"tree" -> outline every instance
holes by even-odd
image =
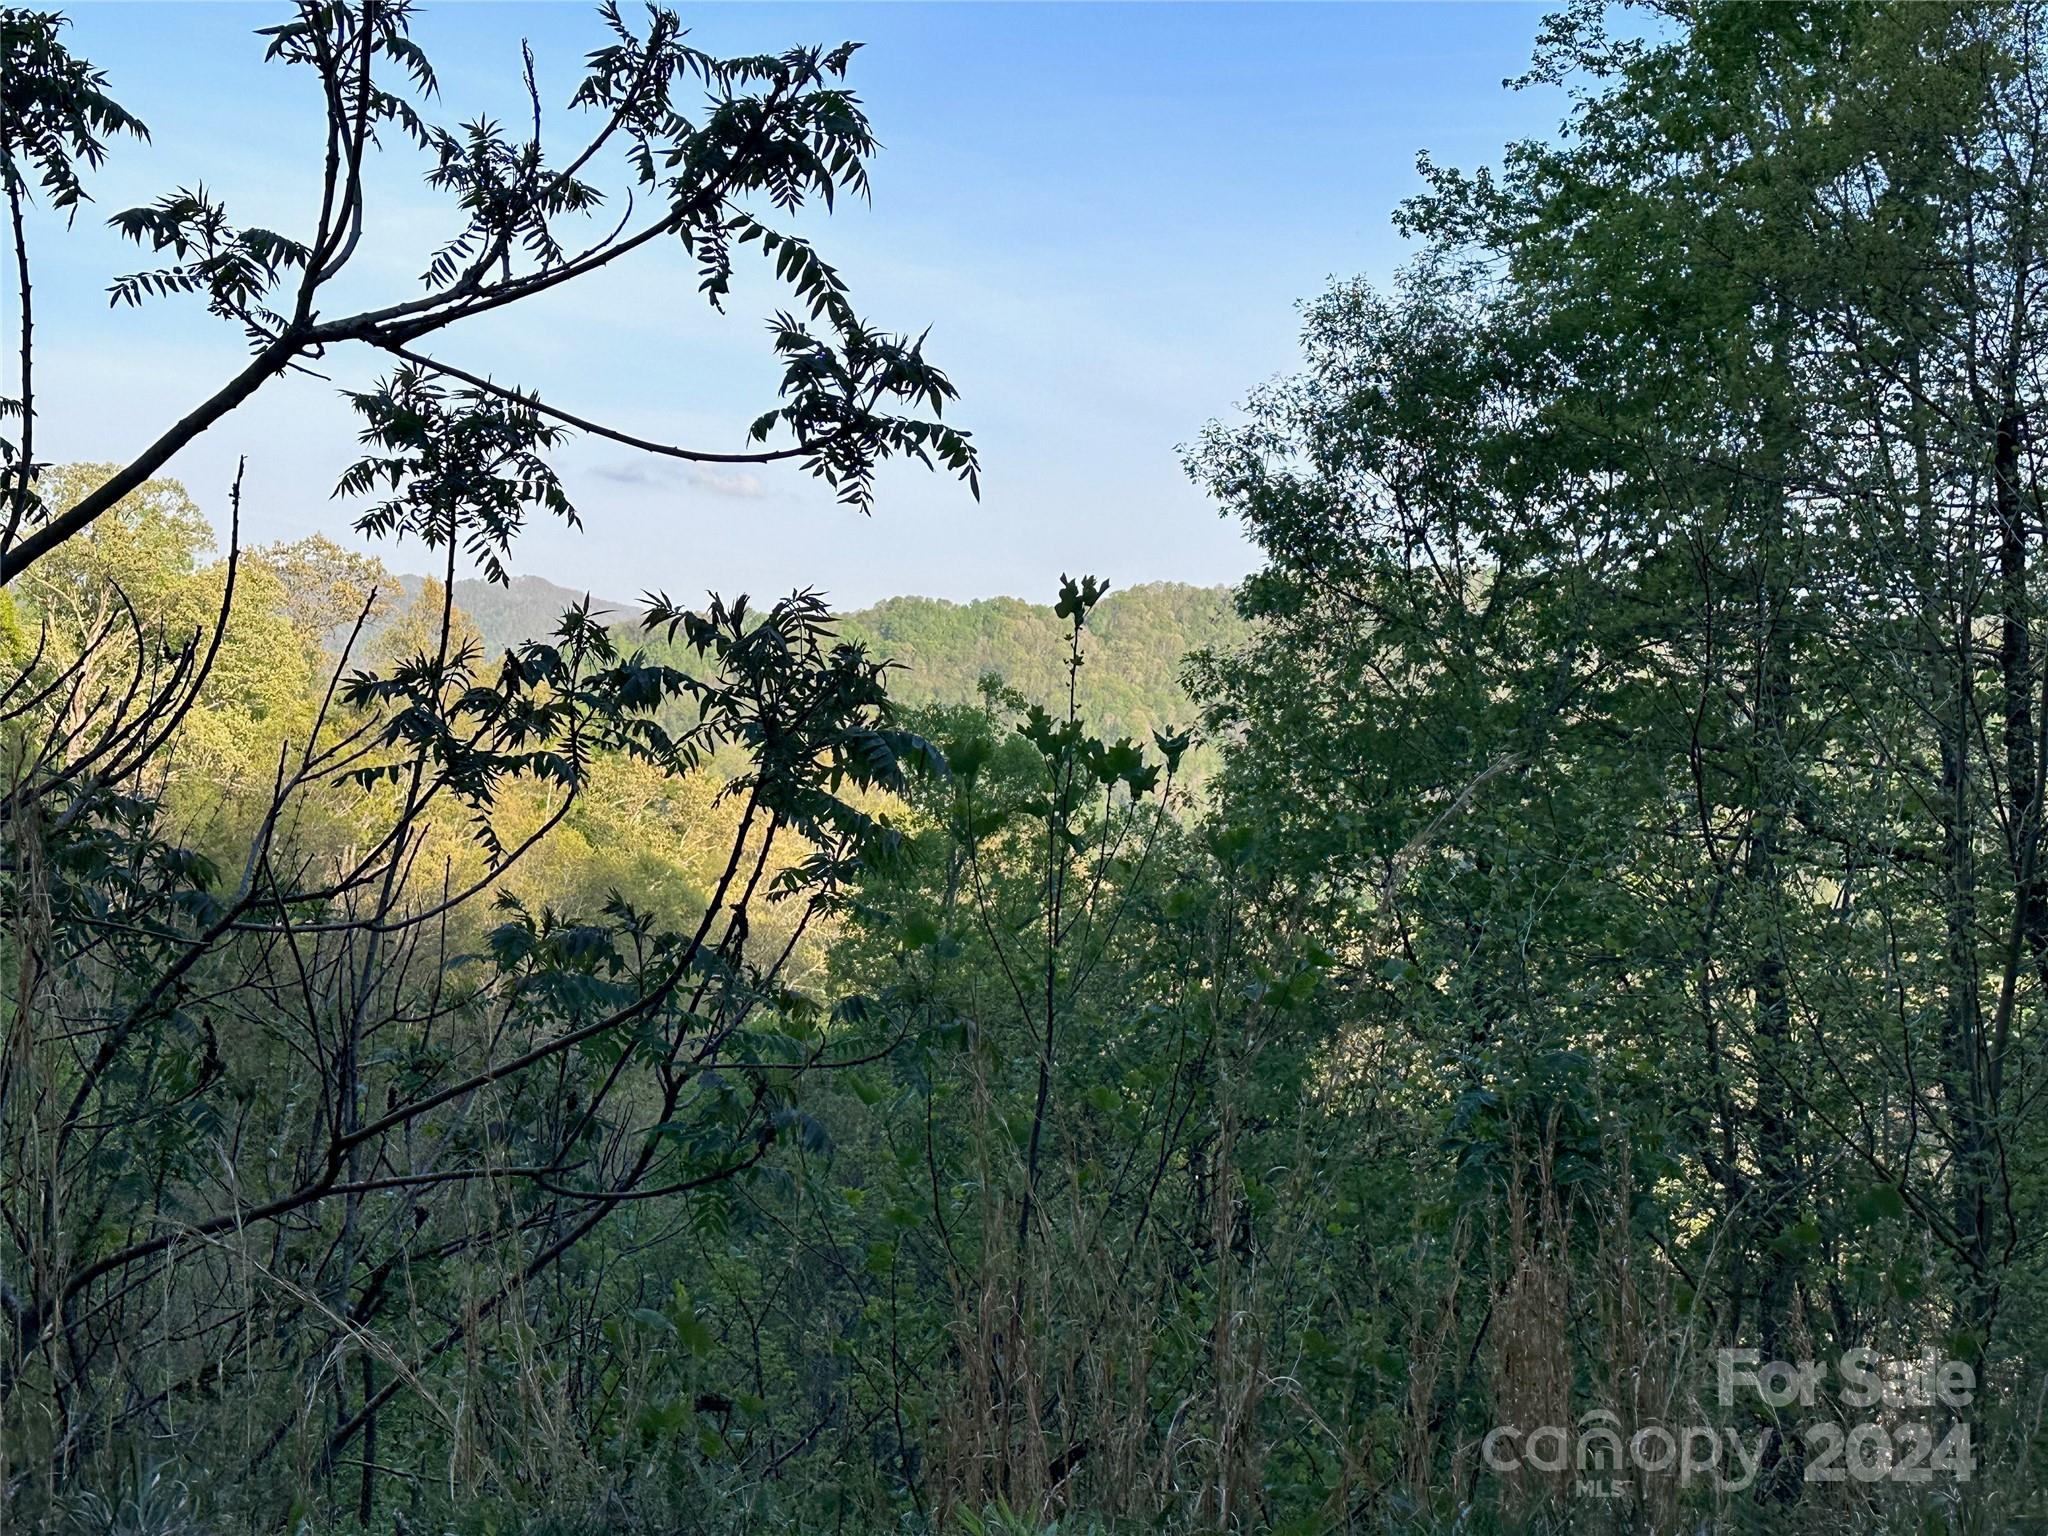
[[[877,461],[893,453],[944,464],[973,483],[977,465],[967,437],[937,420],[953,389],[916,340],[875,330],[856,316],[842,280],[806,240],[774,229],[748,205],[761,200],[780,214],[865,189],[874,139],[854,97],[841,86],[855,45],[722,61],[689,46],[675,14],[656,9],[637,33],[613,4],[601,11],[610,42],[593,52],[571,106],[596,123],[573,154],[553,165],[542,149],[540,101],[528,61],[534,127],[524,139],[483,118],[455,131],[430,123],[421,110],[438,92],[432,64],[410,35],[410,0],[302,5],[293,20],[264,30],[267,60],[307,73],[326,110],[326,148],[315,176],[319,218],[303,237],[233,223],[225,205],[202,189],[177,191],[111,220],[125,236],[172,263],[119,279],[111,291],[117,305],[188,294],[248,334],[252,359],[85,497],[58,511],[39,494],[34,454],[33,285],[21,209],[39,187],[55,207],[75,212],[111,138],[147,130],[107,94],[105,77],[64,47],[61,15],[9,9],[0,20],[8,87],[0,102],[0,185],[10,208],[20,309],[21,392],[7,403],[22,436],[6,443],[8,506],[0,581],[10,580],[116,505],[182,447],[302,360],[353,343],[399,360],[391,383],[353,397],[358,410],[408,409],[407,394],[460,384],[474,396],[658,455],[719,464],[794,458],[864,508]],[[591,421],[424,353],[422,343],[466,321],[567,285],[668,239],[700,263],[702,295],[716,308],[728,291],[736,251],[756,245],[806,313],[779,313],[771,333],[784,369],[781,404],[752,423],[756,442],[784,429],[795,441],[786,447],[719,453],[646,440]],[[328,318],[320,301],[361,249],[369,159],[401,140],[432,157],[427,183],[449,197],[455,232],[428,262],[423,294]],[[608,195],[592,177],[607,156],[619,162],[634,193],[621,223],[579,241],[570,225],[595,216]],[[930,419],[887,414],[893,403],[927,407]],[[703,92],[703,112],[692,116],[685,93]]]
[[[464,552],[496,580],[527,517],[576,517],[547,456],[574,429],[686,459],[797,458],[862,508],[877,463],[898,454],[976,476],[968,439],[937,419],[953,390],[915,342],[865,326],[823,258],[759,214],[863,190],[873,136],[842,80],[853,46],[720,61],[687,46],[674,14],[655,9],[637,32],[612,7],[573,104],[596,124],[565,162],[543,156],[538,98],[528,138],[483,122],[450,132],[423,116],[437,89],[403,3],[308,3],[264,34],[269,59],[306,74],[327,108],[316,226],[298,237],[235,225],[209,193],[177,192],[113,222],[170,264],[115,283],[117,305],[190,294],[249,335],[252,361],[126,463],[58,471],[38,464],[28,198],[75,211],[112,139],[144,132],[46,13],[0,13],[0,184],[10,207],[22,328],[0,559],[16,619],[1,699],[8,1020],[0,1096],[0,1499],[53,1512],[177,1418],[210,1465],[241,1469],[218,1513],[269,1525],[288,1509],[336,1503],[344,1469],[364,1522],[383,1498],[381,1436],[443,1423],[435,1374],[520,1341],[539,1289],[564,1268],[606,1273],[592,1240],[639,1208],[745,1177],[802,1125],[804,1061],[777,1055],[778,1023],[801,1010],[784,977],[805,930],[894,833],[865,803],[931,754],[893,722],[880,664],[835,638],[816,598],[688,611],[651,596],[645,625],[690,654],[688,669],[656,662],[577,608],[548,636],[489,659],[463,630],[451,582]],[[716,306],[739,249],[758,246],[804,312],[776,317],[782,403],[753,423],[758,449],[723,456],[629,437],[425,354],[426,338],[576,280],[663,238],[689,249]],[[170,455],[281,373],[349,342],[398,359],[390,378],[349,398],[364,420],[364,455],[340,481],[369,533],[421,539],[443,576],[373,670],[350,670],[350,639],[372,609],[376,573],[317,545],[242,558],[238,485],[221,562],[200,567],[211,533],[179,487],[149,478]],[[656,908],[615,890],[573,911],[519,898],[521,861],[570,816],[597,763],[629,762],[671,781],[723,762],[724,847],[705,890]],[[363,240],[368,158],[403,141],[425,152],[457,225],[414,297],[332,319],[320,307]],[[569,228],[603,201],[597,168],[611,155],[646,215],[576,243]],[[590,1347],[631,1303],[599,1286],[573,1326]],[[252,761],[254,786],[217,771],[230,745]],[[178,797],[181,781],[226,810],[211,822]],[[214,729],[224,696],[259,730]]]
[[[283,590],[286,612],[310,654],[323,656],[349,642],[351,629],[359,618],[377,619],[391,606],[400,588],[397,580],[373,557],[344,547],[317,533],[291,543],[282,543],[253,551],[251,556],[273,572]]]
[[[2038,17],[2032,9],[1704,10],[1663,41],[1616,41],[1588,5],[1551,24],[1535,77],[1589,82],[1561,142],[1516,146],[1498,177],[1439,171],[1403,219],[1425,250],[1393,294],[1342,286],[1308,311],[1306,375],[1257,398],[1249,426],[1212,432],[1193,466],[1268,554],[1243,599],[1262,637],[1204,669],[1229,737],[1225,804],[1262,831],[1364,970],[1383,966],[1367,1020],[1430,1041],[1453,1074],[1437,1112],[1471,1167],[1507,1187],[1530,1152],[1567,1188],[1662,1190],[1612,1243],[1652,1244],[1690,1330],[1775,1357],[1930,1334],[1985,1372],[2026,1345],[1997,1339],[2001,1296],[2017,1271],[2041,1146],[2011,1085],[2039,1072],[2035,823],[2040,815],[2038,506],[2029,431],[2038,381]],[[1778,1440],[1760,1490],[1780,1503],[1802,1496],[1797,1442]],[[1588,1268],[1597,1216],[1563,1207]]]

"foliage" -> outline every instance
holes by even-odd
[[[817,593],[686,606],[652,593],[631,625],[584,599],[535,625],[508,569],[527,517],[576,517],[550,462],[564,432],[607,430],[418,353],[419,338],[663,237],[684,241],[715,304],[743,247],[765,250],[805,315],[776,317],[788,449],[858,503],[888,453],[975,472],[917,344],[869,333],[814,248],[758,221],[865,185],[873,137],[842,81],[852,49],[711,60],[659,10],[636,29],[610,8],[575,102],[606,125],[566,162],[492,123],[441,129],[402,4],[305,7],[268,44],[330,93],[327,211],[299,246],[180,194],[123,222],[174,261],[124,292],[193,291],[255,333],[258,384],[311,349],[359,340],[399,359],[391,379],[357,392],[365,454],[340,485],[371,534],[421,540],[442,569],[409,585],[322,540],[245,553],[152,465],[35,467],[22,412],[0,682],[6,1017],[0,1107],[0,1499],[32,1529],[354,1531],[1996,1531],[2025,1529],[2040,1486],[2043,1001],[2048,1001],[2048,640],[2043,637],[2040,13],[2035,7],[1696,8],[1619,36],[1590,2],[1547,23],[1531,78],[1573,83],[1571,121],[1486,174],[1436,168],[1400,217],[1419,253],[1394,284],[1340,283],[1304,311],[1304,365],[1193,446],[1188,467],[1262,551],[1230,617],[1211,594],[1065,578],[1052,604],[895,602],[835,620]],[[1972,1400],[1870,1422],[1968,1437],[1970,1478],[1822,1477],[1809,1419],[1717,1393],[1716,1351],[1832,1361],[1857,1347],[1966,1365]],[[372,129],[417,143],[460,220],[413,301],[329,322],[307,300],[354,249]],[[124,123],[50,22],[10,15],[9,162],[89,168]],[[1492,1429],[1596,1425],[1596,1446],[1650,1429],[1741,1437],[1752,1479],[1487,1459]],[[579,255],[561,230],[599,202],[610,150],[654,222]],[[487,571],[488,626],[463,616],[462,558]]]
[[[1050,706],[1064,694],[1060,622],[1052,606],[1003,597],[964,602],[905,596],[837,614],[840,632],[897,666],[890,679],[891,696],[909,705],[961,703],[978,697],[989,678],[1028,701]],[[1194,651],[1233,651],[1248,632],[1226,589],[1159,582],[1116,588],[1091,615],[1087,664],[1081,675],[1079,698],[1083,711],[1100,730],[1129,734],[1137,741],[1192,717],[1197,704],[1182,682],[1183,662]],[[459,578],[453,586],[458,607],[476,626],[485,651],[493,653],[549,632],[562,610],[587,596],[528,574],[503,584]],[[1205,780],[1215,754],[1198,748],[1191,766],[1192,782]],[[597,598],[593,607],[615,620],[634,605]],[[414,592],[427,577],[385,577],[388,586]],[[356,616],[352,608],[331,626],[344,631]],[[364,632],[374,637],[381,626],[374,619]]]
[[[852,47],[719,61],[686,46],[674,16],[653,10],[637,31],[612,9],[574,105],[599,123],[566,166],[542,159],[539,103],[523,144],[486,124],[452,135],[422,116],[438,86],[402,3],[307,4],[265,32],[271,60],[311,75],[327,116],[314,227],[303,239],[235,223],[219,197],[183,190],[111,221],[169,263],[115,282],[116,305],[190,293],[248,333],[253,361],[128,464],[53,468],[36,461],[32,261],[20,212],[37,193],[70,210],[114,135],[141,131],[60,36],[61,18],[9,10],[1,142],[17,280],[22,374],[6,461],[7,676],[0,683],[8,1024],[0,1078],[0,1498],[9,1517],[112,1529],[294,1524],[347,1507],[368,1523],[419,1476],[382,1458],[430,1425],[452,1465],[508,1464],[504,1397],[487,1407],[463,1374],[531,1354],[535,1298],[569,1272],[592,1299],[577,1357],[591,1359],[639,1302],[603,1283],[647,1210],[759,1176],[777,1144],[818,1140],[802,1105],[813,1004],[789,986],[806,932],[897,839],[886,805],[932,752],[894,719],[879,663],[836,637],[815,598],[689,611],[658,600],[644,623],[694,656],[682,670],[576,608],[544,635],[487,658],[457,614],[449,584],[459,552],[503,580],[502,557],[533,512],[576,520],[546,455],[574,430],[621,435],[413,350],[421,338],[576,280],[656,239],[675,239],[712,264],[705,296],[722,296],[727,243],[762,245],[810,320],[776,319],[783,403],[752,428],[757,442],[787,424],[794,445],[723,455],[639,442],[671,457],[800,458],[858,506],[880,461],[901,454],[975,478],[968,439],[936,419],[953,390],[917,344],[869,328],[813,247],[762,221],[864,186],[872,138],[843,77]],[[338,485],[372,535],[421,540],[448,575],[356,657],[382,570],[319,540],[244,556],[237,483],[224,559],[183,488],[150,476],[176,450],[282,372],[356,342],[397,358],[395,374],[348,397],[364,420],[365,456]],[[426,296],[336,315],[327,291],[362,243],[369,157],[411,138],[467,225],[433,263]],[[593,778],[696,799],[703,833],[670,889],[621,889],[527,859],[557,830],[601,827],[578,809]],[[582,175],[610,148],[653,215],[580,247],[557,234],[602,197]],[[157,1454],[178,1425],[178,1467]]]

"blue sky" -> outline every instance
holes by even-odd
[[[871,206],[850,205],[814,232],[870,319],[897,328],[932,326],[931,352],[962,389],[956,419],[977,435],[987,471],[979,504],[952,480],[904,468],[887,473],[873,518],[860,518],[787,466],[713,475],[586,440],[559,456],[585,529],[533,528],[515,552],[514,569],[616,597],[821,587],[850,607],[892,594],[1049,596],[1062,569],[1114,580],[1235,581],[1255,555],[1184,477],[1178,450],[1258,383],[1293,366],[1300,301],[1349,274],[1389,275],[1404,257],[1388,215],[1416,187],[1415,153],[1466,166],[1495,159],[1505,141],[1551,132],[1566,106],[1559,92],[1502,89],[1524,66],[1544,9],[1536,5],[823,4],[684,7],[699,45],[729,53],[854,38],[865,43],[851,76],[882,141]],[[121,144],[74,229],[37,221],[40,457],[105,460],[129,455],[237,366],[241,340],[187,299],[110,312],[106,282],[145,263],[100,226],[105,213],[200,180],[241,220],[300,230],[311,220],[320,125],[304,79],[263,62],[253,30],[281,14],[269,5],[166,1],[77,5],[71,45],[111,72],[117,95],[152,126],[150,145]],[[707,448],[734,448],[773,390],[760,320],[779,300],[770,282],[743,281],[722,319],[697,304],[688,263],[663,251],[593,286],[440,340],[439,356],[540,389],[554,403],[635,431]],[[246,518],[254,541],[347,533],[349,509],[328,494],[353,452],[353,416],[334,391],[374,377],[375,358],[335,356],[330,380],[292,379],[263,394],[180,455],[171,470],[219,520],[238,455],[247,454]],[[441,121],[513,110],[521,37],[532,41],[549,103],[563,103],[600,26],[587,5],[479,2],[426,7],[417,32],[442,72]],[[408,296],[447,220],[404,153],[388,156],[348,296],[372,303]],[[394,569],[425,569],[421,550],[381,548]]]

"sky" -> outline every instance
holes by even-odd
[[[1504,89],[1526,66],[1544,6],[1479,4],[723,4],[682,7],[697,46],[723,53],[775,51],[798,42],[862,41],[850,78],[884,147],[872,165],[873,197],[803,226],[848,280],[859,312],[888,329],[931,329],[928,350],[961,391],[948,417],[973,433],[985,466],[979,502],[952,478],[903,465],[884,472],[872,517],[850,511],[793,465],[711,471],[584,438],[556,455],[584,527],[534,524],[515,548],[511,568],[611,598],[821,589],[848,608],[893,595],[1051,597],[1064,570],[1137,581],[1235,582],[1258,556],[1184,474],[1181,449],[1298,358],[1299,303],[1354,274],[1385,281],[1406,257],[1389,216],[1418,186],[1416,153],[1465,168],[1497,160],[1504,143],[1552,132],[1568,105],[1557,91]],[[285,14],[267,3],[87,3],[72,5],[71,47],[109,72],[115,96],[151,126],[150,143],[120,142],[76,221],[34,220],[40,457],[56,461],[128,458],[240,366],[243,338],[188,297],[111,310],[108,282],[151,262],[104,227],[107,214],[200,183],[239,221],[307,233],[316,209],[321,121],[305,75],[263,63],[257,30]],[[747,273],[721,317],[702,305],[683,253],[648,249],[603,276],[437,338],[437,355],[619,428],[708,450],[739,449],[777,379],[761,321],[783,301],[766,274]],[[356,416],[336,394],[381,372],[374,355],[342,352],[267,389],[178,455],[168,468],[221,525],[238,460],[246,458],[244,537],[256,544],[319,532],[361,546],[334,481],[356,455]],[[517,113],[521,39],[533,46],[545,102],[564,109],[585,53],[605,40],[591,5],[475,0],[424,6],[416,32],[441,74],[438,122]],[[406,150],[379,167],[361,252],[327,312],[413,297],[429,251],[455,227]],[[431,568],[418,546],[368,545],[396,571]],[[577,118],[558,110],[546,141],[567,144]]]

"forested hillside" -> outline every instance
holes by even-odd
[[[199,182],[112,217],[145,269],[112,281],[126,323],[202,305],[235,345],[229,377],[165,381],[183,403],[125,462],[54,464],[35,442],[64,329],[37,320],[32,205],[61,242],[107,161],[145,133],[60,16],[0,10],[0,189],[11,203],[19,370],[0,422],[0,1532],[57,1536],[1140,1536],[2021,1536],[2048,1521],[2048,47],[2037,5],[1685,6],[1616,26],[1591,2],[1543,25],[1531,79],[1569,84],[1568,119],[1483,172],[1433,165],[1397,218],[1413,257],[1390,281],[1342,280],[1304,306],[1298,371],[1218,409],[1185,468],[1254,544],[1258,569],[1232,592],[1067,577],[1037,604],[899,599],[836,620],[820,598],[644,600],[600,620],[508,577],[529,522],[580,517],[553,463],[571,434],[679,463],[795,463],[859,515],[898,463],[976,491],[984,465],[922,331],[871,324],[821,250],[834,204],[880,191],[853,46],[715,58],[666,10],[598,12],[564,113],[527,62],[512,118],[455,118],[404,6],[337,0],[283,10],[255,41],[325,123],[284,231],[240,222]],[[776,283],[770,398],[710,446],[594,419],[458,360],[477,326],[660,244],[688,264],[647,303],[722,305],[739,261]],[[389,557],[247,540],[243,485],[183,486],[170,461],[252,395],[368,363],[336,500]],[[446,230],[417,252],[366,172],[388,156],[422,175]],[[437,568],[373,615],[384,568]]]
[[[984,679],[992,677],[1032,702],[1050,705],[1064,696],[1067,681],[1059,653],[1063,625],[1050,604],[1001,597],[961,603],[921,597],[900,597],[838,615],[837,632],[901,668],[890,679],[890,693],[907,704],[965,704],[978,699]],[[1196,651],[1229,652],[1249,633],[1228,589],[1145,582],[1113,590],[1095,610],[1093,645],[1080,681],[1081,704],[1102,729],[1145,739],[1158,729],[1191,725],[1198,706],[1181,682],[1186,660]],[[552,634],[565,610],[587,600],[610,622],[623,623],[638,612],[639,603],[593,596],[526,575],[503,585],[458,578],[453,588],[455,602],[490,654]],[[407,575],[385,580],[408,600],[415,600],[429,578]],[[373,642],[398,610],[396,602],[365,633]],[[648,644],[645,636],[629,635],[622,643]]]
[[[475,627],[485,649],[494,655],[510,647],[551,636],[565,611],[586,601],[608,617],[624,617],[635,611],[635,604],[567,588],[539,576],[521,575],[499,584],[478,578],[457,578],[452,588],[456,604]],[[394,599],[365,626],[365,635],[373,640],[402,604],[415,600],[435,577],[379,571],[379,579]]]
[[[891,691],[909,703],[957,703],[975,699],[981,678],[992,673],[1028,700],[1050,706],[1063,698],[1068,680],[1061,657],[1064,623],[1052,605],[1001,597],[960,604],[919,597],[900,597],[844,615],[843,633],[902,666]],[[1113,587],[1091,616],[1092,643],[1078,682],[1082,709],[1101,731],[1148,740],[1155,730],[1192,725],[1198,707],[1181,682],[1187,656],[1201,650],[1231,651],[1248,633],[1229,590],[1164,583]]]

